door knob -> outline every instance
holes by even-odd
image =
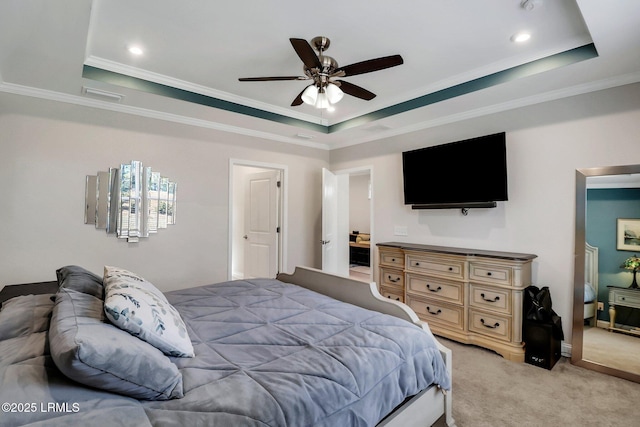
[[[249,238],[247,237],[249,236],[245,235],[244,234],[243,239],[247,240]]]

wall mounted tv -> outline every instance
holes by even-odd
[[[484,207],[496,207],[496,201],[508,201],[507,178],[506,139],[504,132],[410,151],[402,152],[403,164],[404,199],[405,205],[412,205],[413,209],[463,208],[465,215],[467,208]]]

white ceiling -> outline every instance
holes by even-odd
[[[640,81],[640,0],[531,0],[535,7],[528,11],[519,0],[395,0],[323,1],[317,5],[293,0],[226,2],[202,0],[183,2],[167,0],[11,0],[0,2],[0,91],[63,101],[321,148],[332,149],[394,136],[552,100]],[[330,38],[331,45],[326,53],[343,65],[400,53],[405,64],[372,73],[342,78],[377,94],[373,100],[366,101],[346,95],[331,114],[307,105],[289,106],[308,81],[238,82],[239,77],[303,75],[302,64],[288,38],[310,39],[322,35]],[[560,67],[532,72],[518,66],[535,61],[540,66],[551,56],[594,43],[598,56]],[[179,99],[171,88],[183,89],[191,101],[194,93],[203,95],[204,105]],[[123,96],[119,101],[83,92],[88,87]],[[521,30],[531,33],[531,41],[520,45],[509,38]],[[83,69],[111,71],[110,77],[83,74]],[[145,52],[133,57],[126,48],[138,44]],[[445,99],[432,103],[432,93],[441,91]],[[503,71],[511,69],[518,71],[505,77]],[[455,87],[464,89],[460,94],[452,92]],[[494,83],[488,76],[502,76]],[[234,103],[219,108],[223,101]]]

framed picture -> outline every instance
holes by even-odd
[[[617,249],[620,250],[633,251],[640,252],[640,219],[631,219],[617,218]]]

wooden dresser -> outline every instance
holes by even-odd
[[[531,264],[536,255],[391,242],[377,244],[379,253],[379,289],[383,296],[405,302],[417,313],[420,318],[428,323],[433,333],[462,343],[473,344],[493,350],[512,361],[524,362],[524,345],[522,339],[523,290],[531,284]]]

